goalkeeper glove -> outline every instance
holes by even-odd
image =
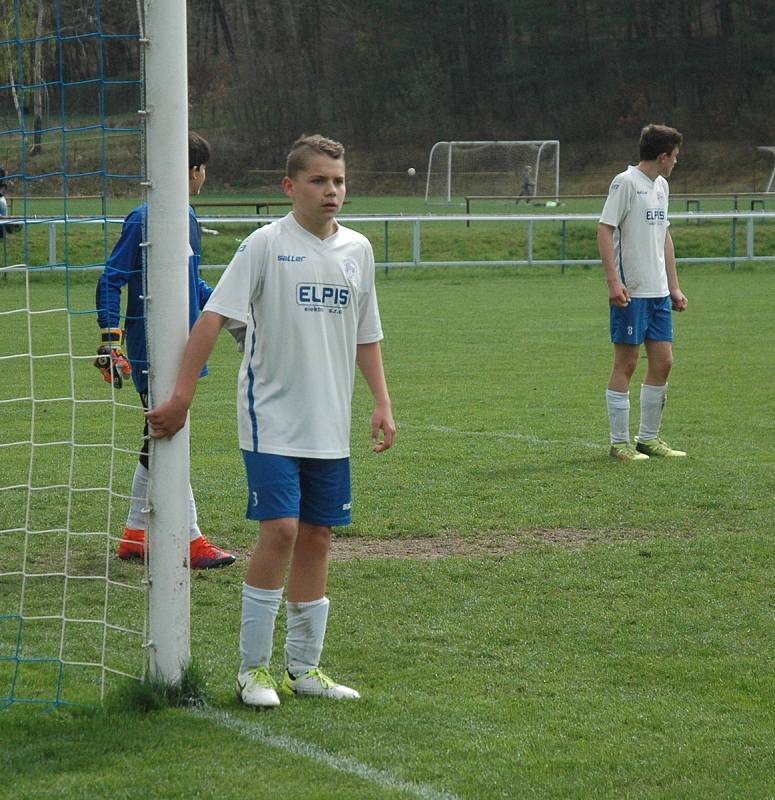
[[[93,362],[95,367],[101,371],[104,380],[108,383],[112,383],[114,387],[118,389],[122,388],[124,379],[131,374],[131,367],[123,352],[122,347],[124,340],[124,331],[120,329],[101,329],[101,343],[97,349],[97,357]]]

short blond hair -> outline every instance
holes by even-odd
[[[292,178],[300,171],[304,170],[311,159],[317,155],[325,155],[337,160],[344,160],[345,149],[342,144],[319,134],[311,135],[304,134],[295,141],[287,157],[286,164],[286,175]]]

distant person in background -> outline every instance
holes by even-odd
[[[108,260],[96,288],[96,307],[101,336],[94,365],[102,372],[104,380],[119,390],[130,375],[144,408],[148,409],[148,361],[143,298],[143,258],[141,244],[144,240],[148,205],[142,205],[131,212],[124,221],[121,235]],[[123,536],[118,549],[118,556],[124,560],[144,558],[147,523],[146,501],[148,490],[148,426],[146,420],[143,435],[143,445],[133,479],[129,512]],[[193,326],[213,290],[199,275],[199,263],[201,259],[201,235],[194,210],[189,206],[189,244],[188,275],[189,329]],[[229,565],[235,561],[235,556],[208,542],[198,527],[196,504],[190,485],[190,566],[197,570]],[[189,136],[189,196],[198,195],[206,179],[206,164],[210,156],[210,145],[203,137],[191,132]],[[125,320],[126,330],[121,329],[121,290],[125,285],[127,289]],[[199,377],[207,374],[206,364]],[[123,351],[125,338],[127,356]]]
[[[7,184],[5,180],[6,171],[0,167],[0,220],[9,216],[8,203],[5,196],[7,188]],[[6,234],[15,232],[19,230],[21,226],[19,224],[7,223],[0,223],[0,238],[3,238]]]
[[[8,204],[5,196],[5,192],[7,188],[7,184],[5,178],[6,173],[4,169],[0,168],[0,218],[8,216]],[[4,226],[0,226],[0,236],[2,236],[4,231]]]
[[[613,366],[606,395],[610,429],[610,456],[623,461],[644,461],[652,457],[685,457],[686,453],[672,448],[659,437],[669,375],[673,364],[672,341],[672,311],[684,312],[689,302],[679,287],[673,242],[668,227],[669,178],[677,161],[682,135],[674,128],[651,124],[642,129],[640,141],[640,162],[613,178],[599,222],[597,240],[608,286],[610,310],[610,333],[614,349]],[[629,385],[637,366],[641,344],[645,346],[648,365],[640,396],[640,429],[633,448],[629,432]]]
[[[522,175],[522,185],[518,197],[526,197],[526,203],[529,203],[534,194],[535,186],[532,169],[531,165],[525,165]],[[517,204],[519,203],[519,199],[516,200]]]

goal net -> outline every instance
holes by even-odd
[[[429,156],[425,199],[427,203],[453,204],[468,196],[487,196],[528,197],[543,196],[557,198],[559,194],[559,174],[560,144],[558,140],[536,140],[532,141],[440,141],[432,146]]]
[[[142,563],[120,561],[115,553],[124,528],[134,472],[142,442],[142,405],[130,383],[120,390],[104,382],[93,364],[99,338],[94,286],[120,233],[124,215],[142,199],[146,172],[146,128],[137,112],[145,107],[144,39],[141,5],[108,4],[95,0],[75,5],[55,0],[48,3],[12,3],[0,10],[0,186],[7,197],[0,208],[0,310],[0,707],[18,703],[57,705],[99,703],[114,682],[146,675],[152,643],[147,570]]]

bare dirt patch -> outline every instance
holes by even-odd
[[[451,534],[433,537],[405,538],[335,537],[330,557],[335,561],[344,561],[374,559],[396,559],[427,560],[454,557],[504,556],[542,545],[565,546],[578,546],[591,543],[642,539],[652,534],[646,531],[610,532],[596,530],[549,529],[520,532],[489,532],[463,536]]]

